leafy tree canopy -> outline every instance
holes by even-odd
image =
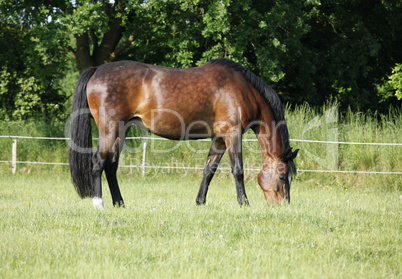
[[[400,94],[400,65],[402,58],[400,39],[402,35],[402,5],[399,1],[385,0],[324,1],[316,0],[297,1],[293,0],[262,1],[250,0],[237,1],[231,0],[117,0],[113,1],[81,0],[0,0],[0,115],[5,118],[25,118],[36,116],[52,119],[56,116],[65,117],[62,113],[67,100],[71,95],[73,82],[66,80],[66,76],[75,79],[77,75],[70,73],[112,61],[130,59],[147,63],[178,67],[190,67],[199,65],[213,58],[224,57],[235,60],[254,72],[277,90],[285,102],[296,103],[308,102],[313,105],[320,105],[330,98],[336,99],[341,105],[359,109],[385,110],[391,104],[399,104],[394,94]]]

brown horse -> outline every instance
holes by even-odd
[[[293,160],[299,150],[292,152],[289,143],[289,137],[282,104],[276,92],[252,73],[233,61],[225,59],[215,59],[197,68],[181,69],[161,67],[130,61],[115,62],[86,70],[80,77],[74,93],[70,148],[70,168],[73,182],[80,197],[93,197],[94,208],[103,208],[101,181],[101,173],[105,171],[112,197],[114,206],[124,206],[116,177],[119,155],[123,146],[127,130],[132,122],[159,136],[175,140],[211,138],[212,142],[200,188],[196,200],[196,204],[204,204],[210,182],[226,149],[229,154],[232,172],[235,179],[238,203],[248,205],[244,184],[242,152],[242,136],[250,127],[257,136],[263,157],[263,167],[258,176],[258,181],[269,204],[287,199],[290,203],[290,187],[292,176],[296,171]],[[93,116],[99,130],[99,140],[94,154],[92,154],[90,115]]]

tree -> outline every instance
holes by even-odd
[[[42,26],[40,29],[32,27],[31,23],[23,24],[2,18],[0,19],[0,59],[1,63],[0,68],[0,117],[4,119],[22,119],[40,115],[47,120],[58,115],[60,111],[63,111],[63,105],[65,98],[55,84],[55,80],[63,75],[65,67],[63,66],[66,58],[65,53],[56,36],[52,36],[47,30],[52,27],[46,26]]]
[[[242,1],[226,0],[117,0],[113,1],[91,0],[0,0],[0,43],[6,46],[1,61],[0,99],[4,105],[0,109],[1,114],[12,111],[14,116],[27,117],[36,113],[46,113],[50,115],[56,104],[63,105],[71,90],[61,88],[60,78],[64,76],[72,60],[79,73],[89,67],[117,60],[129,59],[147,63],[178,67],[190,67],[199,65],[213,58],[224,57],[235,60],[251,70],[276,89],[284,102],[299,103],[307,102],[318,107],[332,97],[345,107],[350,105],[355,109],[386,109],[391,103],[398,104],[389,90],[378,90],[385,83],[396,63],[400,63],[402,59],[399,41],[402,36],[402,5],[398,1],[382,0],[324,1],[316,0],[304,1],[290,0],[264,1],[246,0]]]
[[[60,86],[59,80],[64,76],[70,65],[68,52],[72,53],[79,72],[91,66],[96,66],[119,58],[119,53],[129,47],[132,40],[130,35],[125,42],[121,42],[123,31],[128,30],[124,26],[132,15],[128,12],[123,11],[126,7],[124,1],[115,1],[114,5],[107,1],[32,1],[0,0],[0,47],[2,51],[0,55],[1,66],[0,71],[0,114],[3,119],[24,119],[39,115],[46,119],[63,118],[64,104],[69,96]]]
[[[402,26],[396,22],[402,21],[402,6],[391,1],[367,1],[361,0],[332,2],[315,0],[309,1],[234,1],[230,0],[212,1],[165,1],[149,0],[145,6],[150,11],[147,22],[154,28],[152,38],[147,41],[147,50],[159,54],[154,57],[147,55],[147,62],[162,64],[170,66],[188,67],[198,65],[217,57],[226,57],[239,62],[256,73],[277,90],[285,102],[298,103],[308,102],[316,106],[321,105],[331,98],[337,100],[343,108],[386,110],[391,103],[399,103],[390,94],[377,91],[378,84],[383,83],[395,65],[395,61],[401,61],[402,57],[398,41],[402,36]],[[138,61],[138,48],[127,56]],[[144,30],[152,30],[147,28],[145,23]]]
[[[75,46],[69,46],[68,49],[72,54],[77,62],[77,66],[80,72],[91,66],[97,66],[111,61],[120,60],[124,54],[134,43],[134,34],[137,30],[136,18],[136,12],[142,1],[131,1],[117,0],[112,3],[105,1],[76,1],[75,5],[68,1],[57,7],[61,10],[57,13],[59,19],[68,29],[73,34],[75,41]]]
[[[395,1],[373,1],[355,0],[353,1],[323,1],[314,8],[318,11],[310,14],[309,24],[312,28],[302,42],[308,51],[310,57],[314,57],[315,63],[315,72],[311,80],[317,90],[317,94],[311,94],[311,98],[315,98],[316,102],[311,104],[319,104],[323,102],[323,96],[333,96],[345,106],[351,105],[353,109],[373,109],[386,110],[391,102],[397,102],[387,94],[383,95],[377,94],[376,85],[382,83],[384,78],[388,76],[396,61],[401,61],[402,57],[398,42],[402,34],[402,29],[399,23],[402,19],[402,5],[389,4]]]

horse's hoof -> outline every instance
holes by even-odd
[[[203,201],[196,200],[196,204],[197,206],[204,205],[205,205],[206,201],[205,200]]]
[[[243,207],[243,206],[250,207],[249,201],[247,199],[242,202],[239,202],[240,206]]]
[[[103,199],[98,197],[94,197],[93,200],[93,205],[96,210],[102,210],[104,209],[103,200]]]
[[[113,203],[114,208],[115,207],[118,207],[125,208],[125,205],[123,200],[119,200],[121,201],[117,201]]]

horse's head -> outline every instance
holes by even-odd
[[[292,179],[292,175],[295,174],[296,169],[293,160],[297,155],[299,149],[293,152],[291,147],[284,152],[268,166],[269,165],[264,166],[264,167],[259,174],[258,178],[258,182],[264,193],[266,199],[269,205],[280,203],[285,199],[290,203],[290,186]]]

